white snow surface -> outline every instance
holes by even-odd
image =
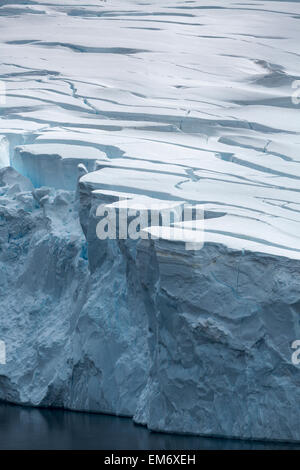
[[[31,179],[35,185],[49,185],[69,189],[77,185],[73,167],[78,159],[85,162],[103,151],[112,168],[100,173],[91,173],[85,178],[101,189],[118,179],[117,190],[135,191],[140,172],[147,182],[145,192],[157,195],[163,190],[165,196],[202,202],[204,209],[225,213],[221,225],[231,238],[223,237],[219,220],[210,222],[207,233],[208,240],[218,238],[225,244],[240,247],[239,234],[243,234],[244,249],[267,251],[298,258],[299,225],[299,107],[292,103],[293,83],[300,75],[298,55],[300,2],[258,1],[254,3],[211,0],[207,2],[174,0],[141,2],[136,0],[80,1],[46,1],[18,2],[10,0],[1,2],[0,13],[0,79],[4,81],[7,89],[6,104],[1,107],[0,132],[11,140],[10,160],[13,166]],[[253,245],[252,238],[257,226],[259,241]],[[2,156],[0,163],[7,162],[7,156]],[[262,235],[268,230],[270,234],[267,238]]]
[[[299,339],[300,271],[300,107],[292,98],[300,78],[299,44],[300,38],[300,1],[161,0],[63,0],[1,1],[0,6],[0,82],[6,89],[5,102],[0,101],[0,267],[0,340],[7,341],[7,365],[0,365],[0,398],[19,403],[126,414],[154,430],[264,439],[300,440],[299,420],[300,372],[291,362],[291,341]],[[155,241],[101,241],[96,238],[97,204],[115,204],[119,196],[132,199],[143,197],[199,204],[204,211],[204,248],[195,254],[184,250],[180,240],[171,243],[167,236]]]

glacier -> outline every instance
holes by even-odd
[[[5,84],[5,100],[0,101],[0,341],[5,341],[6,361],[0,364],[0,400],[30,406],[54,407],[127,416],[154,431],[265,440],[300,441],[299,412],[300,368],[292,362],[292,343],[300,338],[300,269],[299,108],[297,100],[300,71],[298,58],[300,6],[298,1],[261,0],[254,3],[213,0],[209,2],[173,0],[160,1],[116,0],[80,2],[48,0],[23,1],[7,0],[0,2],[0,84]],[[184,239],[171,240],[167,233],[149,225],[147,239],[98,239],[99,205],[118,208],[120,199],[131,201],[132,207],[148,199],[171,205],[187,203],[199,206],[204,214],[204,246],[198,250],[187,250]]]

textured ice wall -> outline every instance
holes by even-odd
[[[291,363],[291,344],[300,334],[299,316],[300,312],[300,264],[298,260],[255,253],[232,250],[220,245],[208,244],[198,252],[186,252],[184,245],[158,240],[153,244],[143,241],[139,248],[141,258],[146,261],[147,271],[143,276],[143,284],[152,302],[149,316],[153,330],[151,351],[152,363],[149,381],[138,407],[134,420],[148,425],[150,429],[160,431],[181,432],[242,438],[300,440],[299,418],[300,370]]]
[[[57,406],[80,410],[106,412],[127,415],[134,415],[137,400],[145,384],[148,364],[146,321],[145,309],[141,301],[134,252],[125,242],[120,245],[116,242],[100,244],[89,235],[89,265],[86,240],[81,228],[74,198],[75,193],[47,188],[33,189],[30,181],[19,175],[11,168],[0,169],[0,312],[0,324],[1,340],[6,341],[7,365],[0,365],[0,399],[28,405]]]
[[[209,243],[200,251],[186,251],[184,243],[165,240],[99,240],[96,235],[96,210],[100,203],[111,204],[117,199],[117,194],[110,191],[81,193],[81,217],[84,222],[85,237],[79,223],[78,202],[74,201],[75,193],[47,188],[33,189],[30,182],[10,168],[0,170],[1,247],[0,254],[0,310],[7,313],[0,316],[1,339],[6,342],[7,364],[0,366],[0,399],[27,405],[65,407],[77,410],[94,411],[133,416],[136,422],[144,424],[153,430],[260,439],[300,440],[298,407],[300,384],[300,370],[291,363],[291,342],[300,335],[299,312],[300,265],[298,260],[247,251],[233,250],[219,244]]]

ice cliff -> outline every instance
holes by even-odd
[[[255,4],[217,1],[207,3],[175,0],[140,2],[133,0],[81,3],[45,1],[19,2],[0,2],[0,80],[7,93],[0,103],[0,338],[6,345],[6,364],[0,364],[0,400],[27,405],[57,407],[130,416],[152,430],[243,438],[300,441],[300,367],[292,363],[292,343],[300,338],[300,273],[299,110],[294,99],[300,74],[298,55],[300,10],[298,2],[260,1]],[[149,199],[174,207],[185,203],[200,207],[204,215],[204,246],[199,250],[187,250],[184,239],[171,240],[167,232],[150,225],[146,230],[154,239],[98,239],[99,204],[121,211],[120,197],[134,207]]]
[[[7,343],[7,364],[1,367],[0,388],[0,398],[18,403],[48,406],[60,406],[79,410],[96,411],[129,415],[134,413],[137,400],[145,383],[148,364],[147,339],[147,318],[141,298],[141,290],[134,259],[126,245],[98,246],[88,259],[88,251],[94,250],[91,240],[88,247],[79,222],[78,212],[74,199],[75,193],[43,187],[33,190],[29,181],[19,175],[11,168],[0,169],[1,195],[1,309],[0,331]]]
[[[291,342],[300,335],[299,313],[300,297],[299,289],[300,275],[300,260],[250,251],[234,250],[218,243],[206,243],[202,250],[187,251],[184,243],[166,239],[144,240],[99,240],[96,235],[97,209],[100,203],[113,204],[117,197],[116,193],[98,190],[91,194],[89,210],[81,214],[82,228],[79,222],[80,205],[73,192],[43,187],[34,189],[28,180],[9,167],[0,170],[1,247],[0,254],[1,308],[0,331],[7,344],[7,365],[0,365],[0,398],[16,403],[39,406],[52,406],[133,416],[136,422],[144,424],[153,430],[264,439],[300,440],[298,404],[300,381],[300,371],[291,362]],[[81,199],[86,204],[86,193],[80,193]]]

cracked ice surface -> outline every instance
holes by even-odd
[[[157,0],[57,1],[0,1],[0,79],[6,84],[6,101],[0,107],[0,167],[10,164],[36,187],[47,186],[53,188],[39,197],[25,183],[5,174],[1,198],[2,211],[12,233],[3,235],[1,282],[3,289],[13,281],[25,305],[18,305],[16,296],[1,301],[1,312],[12,312],[1,322],[3,337],[14,324],[14,366],[8,356],[0,397],[15,402],[64,406],[72,408],[128,414],[153,429],[256,438],[300,439],[298,426],[299,372],[290,362],[290,343],[299,337],[300,211],[299,108],[292,102],[293,84],[300,79],[299,46],[300,4],[296,1],[258,1],[254,3],[216,0],[204,1]],[[99,202],[115,203],[118,194],[200,204],[205,214],[204,250],[194,255],[165,240],[139,244],[99,242],[96,238],[96,207]],[[80,179],[80,221],[85,235],[73,217],[74,202],[68,191],[76,190],[79,163],[83,163],[89,172]],[[52,261],[52,274],[33,269],[41,255]],[[43,239],[26,257],[30,236]],[[13,249],[19,249],[22,269],[14,264]],[[17,220],[25,216],[26,230],[22,231]],[[65,274],[58,257],[71,265]],[[143,338],[148,327],[150,335],[148,350]],[[33,294],[34,284],[26,278],[36,279],[39,294]],[[59,318],[60,334],[55,340],[55,323]],[[144,260],[150,260],[145,274]],[[66,275],[66,288],[60,289]]]
[[[218,239],[231,246],[240,246],[239,235],[243,236],[245,248],[270,251],[298,258],[299,190],[299,109],[292,102],[292,83],[300,76],[298,54],[300,9],[298,2],[257,2],[252,5],[245,3],[211,1],[206,5],[199,1],[187,2],[173,0],[145,2],[111,0],[106,2],[92,1],[87,5],[73,2],[3,2],[0,10],[1,42],[0,47],[1,59],[0,78],[5,81],[7,92],[6,105],[2,107],[1,132],[12,139],[11,160],[15,167],[38,184],[53,184],[52,173],[61,168],[60,156],[69,160],[65,170],[71,175],[57,180],[56,185],[69,189],[76,184],[70,160],[87,160],[98,150],[106,154],[110,170],[88,175],[87,179],[100,188],[107,186],[106,180],[118,181],[117,190],[136,191],[136,180],[147,179],[147,193],[159,194],[163,188],[168,197],[201,202],[204,209],[225,213],[222,222],[211,220],[206,235],[208,241]],[[257,242],[252,243],[253,231],[257,231]],[[15,143],[24,144],[21,149],[14,150]],[[45,155],[53,161],[46,164]],[[75,146],[82,146],[82,154]],[[56,143],[57,152],[51,151]]]

